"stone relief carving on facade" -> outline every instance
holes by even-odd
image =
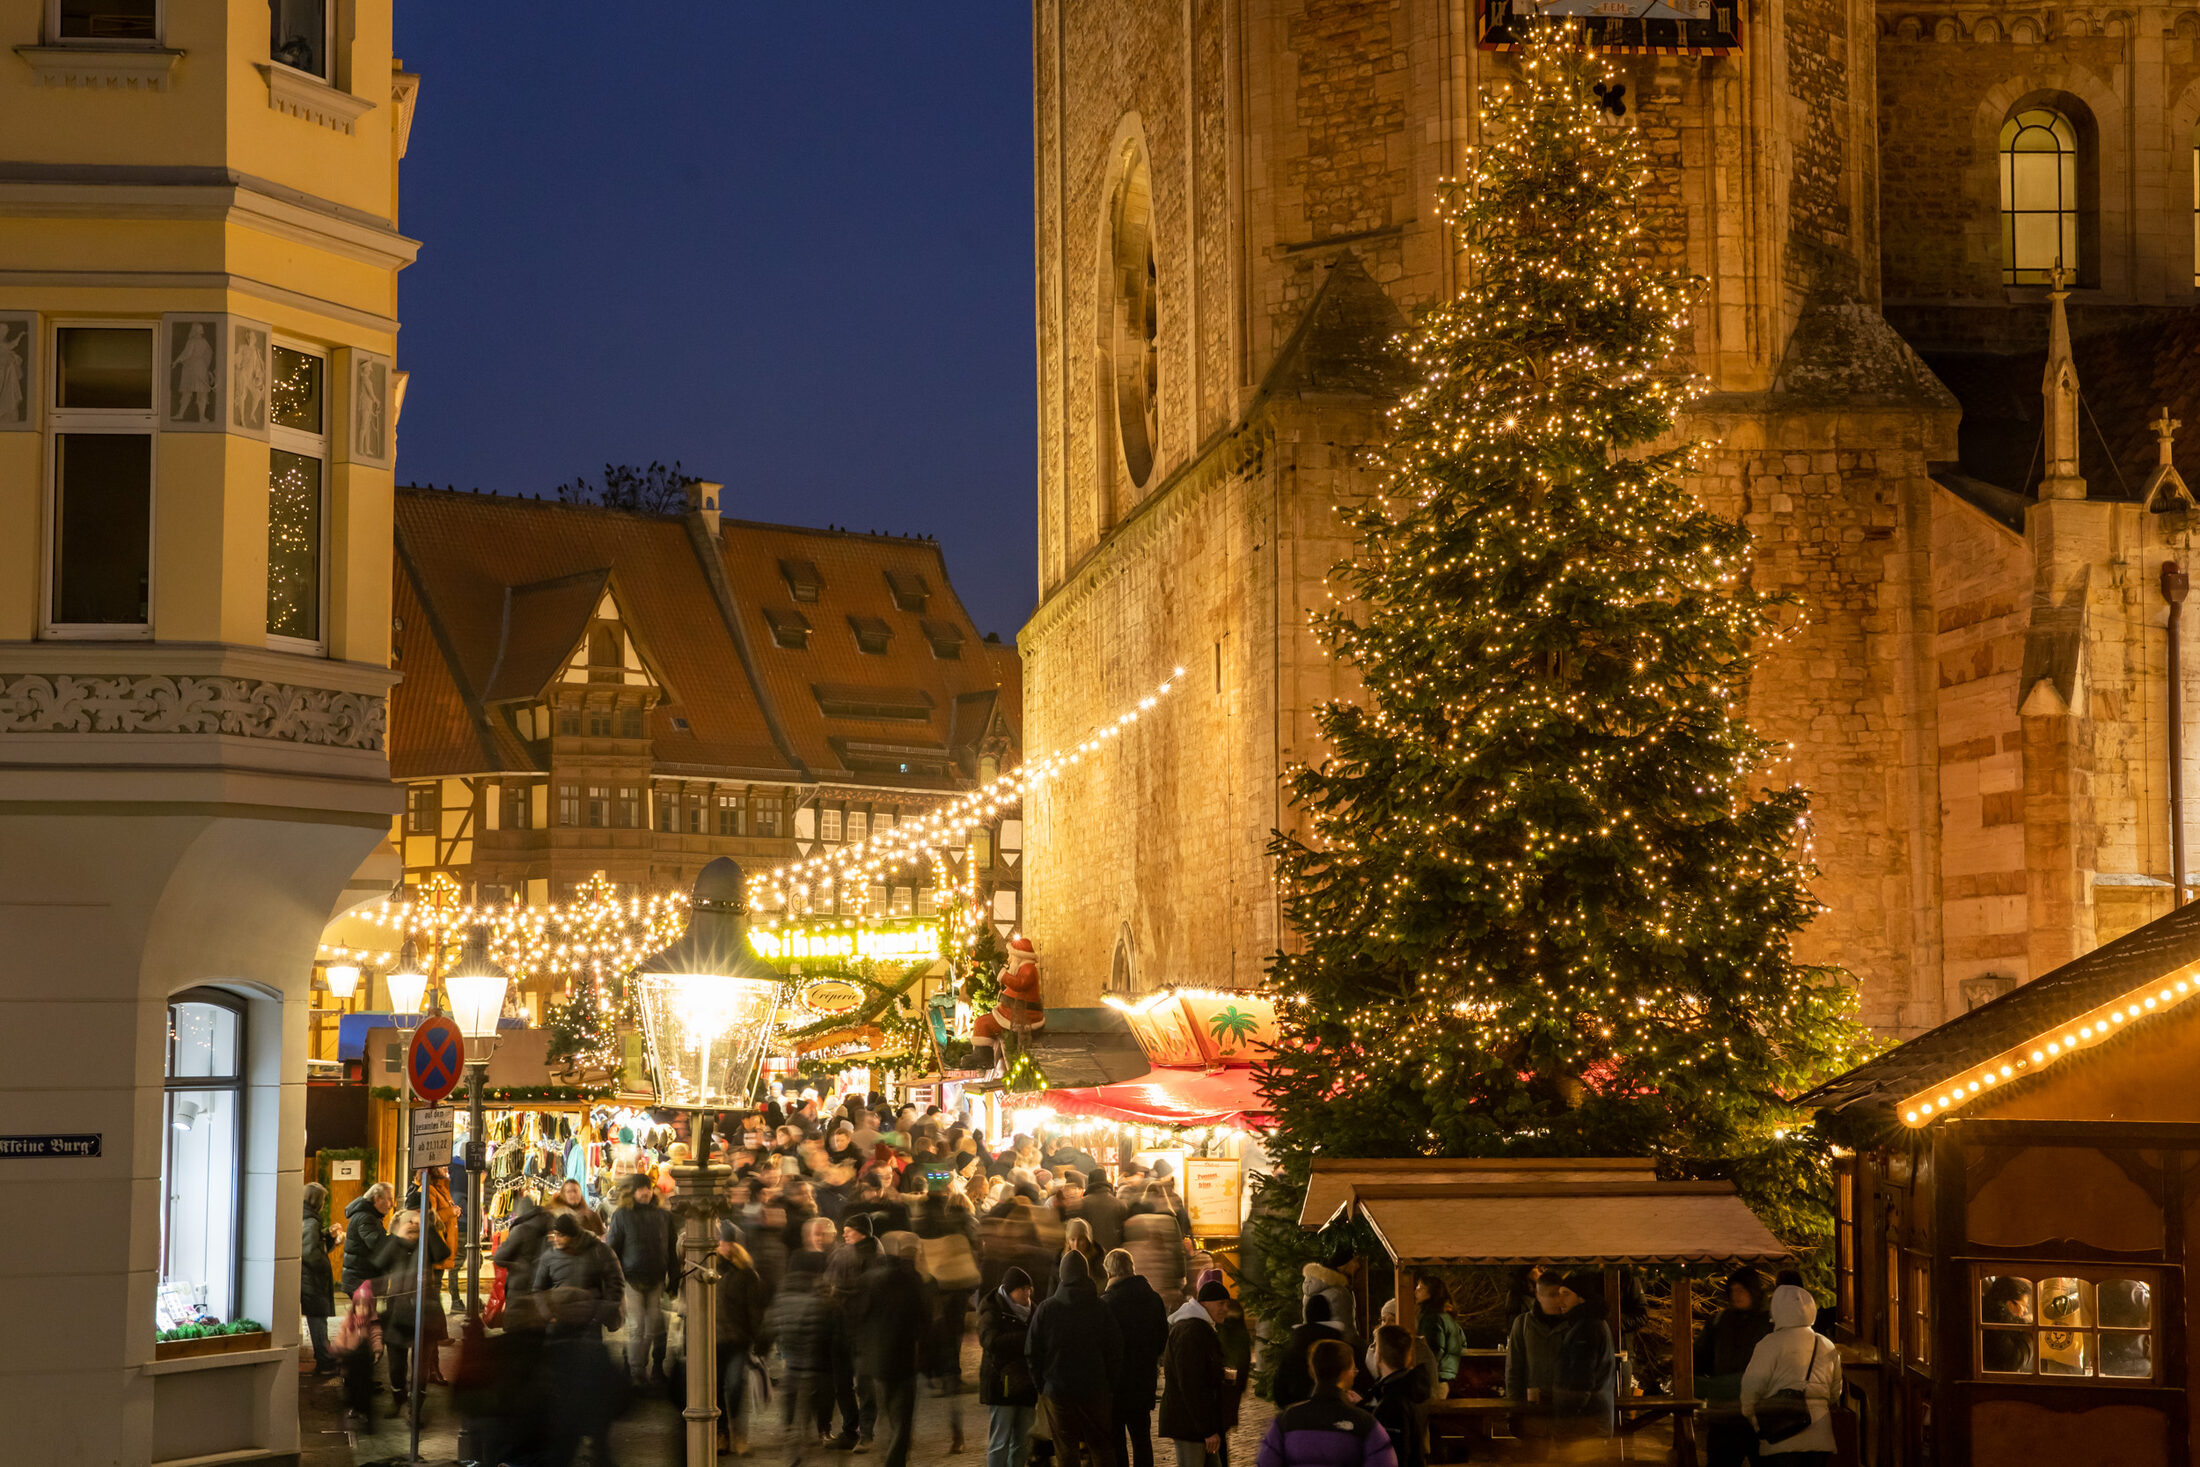
[[[226,734],[294,743],[376,751],[384,748],[385,701],[377,696],[230,677],[28,675],[0,676],[0,735],[27,733],[109,733]]]
[[[211,424],[218,422],[217,365],[215,345],[209,336],[206,320],[178,321],[172,324],[173,359],[170,368],[171,418],[178,422]]]
[[[269,351],[269,337],[266,327],[239,321],[234,327],[232,356],[233,402],[232,427],[241,433],[264,437],[268,433]]]
[[[30,399],[33,379],[30,360],[35,324],[34,317],[0,315],[0,430],[28,428],[31,422]]]

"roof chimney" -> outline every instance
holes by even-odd
[[[701,515],[708,534],[714,540],[718,537],[720,521],[720,503],[723,487],[721,483],[690,478],[684,485],[687,512]]]

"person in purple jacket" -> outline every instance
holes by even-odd
[[[1310,1363],[1317,1386],[1315,1395],[1282,1411],[1273,1420],[1257,1455],[1257,1467],[1397,1467],[1396,1455],[1388,1433],[1372,1414],[1354,1405],[1347,1395],[1358,1370],[1350,1347],[1340,1340],[1324,1340],[1312,1346]]]

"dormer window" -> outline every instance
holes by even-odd
[[[891,631],[884,619],[851,615],[848,619],[859,649],[867,655],[886,655],[891,635]]]
[[[798,650],[806,649],[811,627],[805,615],[791,608],[765,607],[762,612],[770,628],[775,645],[784,648]]]
[[[813,603],[818,602],[822,586],[822,580],[813,561],[782,558],[778,563],[780,572],[786,583],[792,599],[800,603]]]
[[[326,81],[331,80],[329,65],[334,0],[270,0],[271,20],[270,56],[274,62]]]
[[[951,623],[928,619],[920,622],[920,628],[935,657],[942,660],[959,660],[965,639],[960,628]]]
[[[925,610],[930,592],[926,580],[920,575],[889,570],[885,574],[894,603],[898,609],[920,614]]]
[[[159,39],[159,0],[58,0],[54,37],[61,42],[82,42],[100,44],[157,43]]]

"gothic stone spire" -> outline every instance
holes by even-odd
[[[2070,343],[2065,303],[2068,296],[2065,271],[2059,262],[2050,272],[2050,336],[2043,380],[2045,469],[2039,492],[2041,499],[2083,499],[2087,488],[2079,470],[2079,385]]]

